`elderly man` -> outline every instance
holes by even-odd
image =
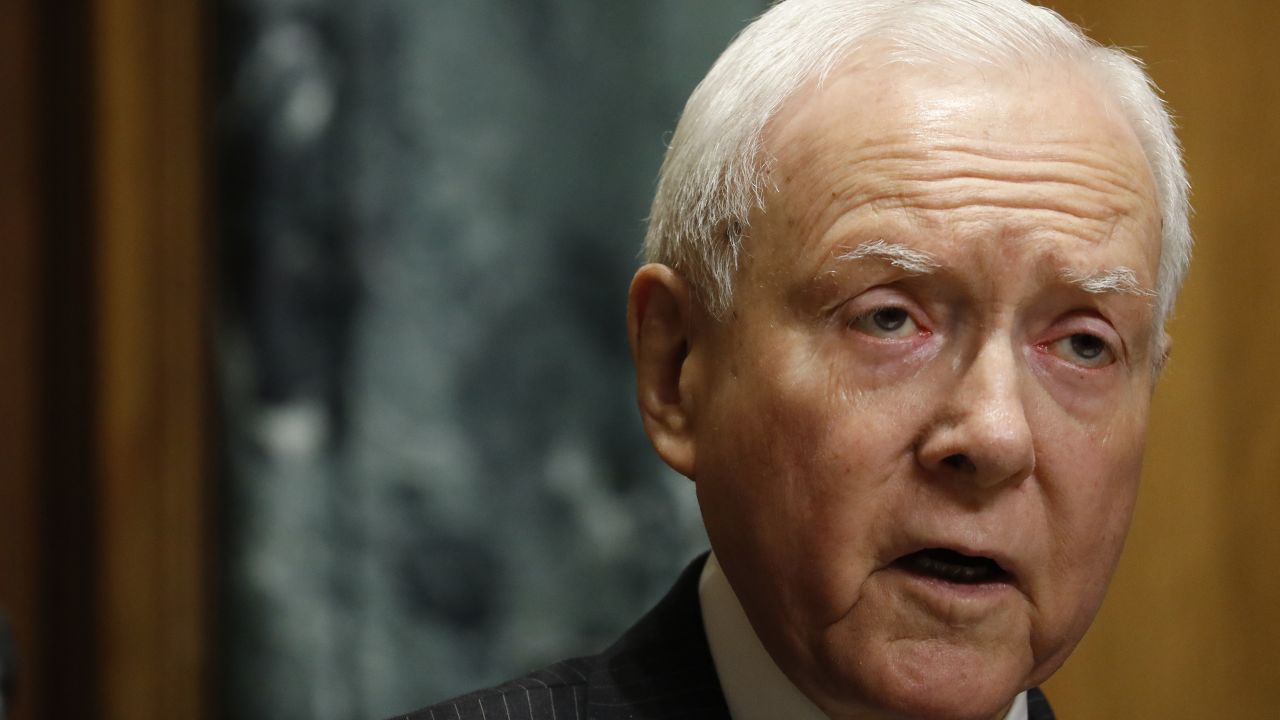
[[[1014,0],[786,0],[758,19],[730,45],[688,102],[664,164],[645,245],[649,260],[632,282],[628,318],[643,424],[660,457],[694,482],[713,553],[693,565],[661,604],[603,655],[562,662],[513,682],[425,709],[414,718],[1051,718],[1048,703],[1035,688],[1062,664],[1093,619],[1119,556],[1135,500],[1150,398],[1169,344],[1162,329],[1188,261],[1187,188],[1171,121],[1139,65],[1121,52],[1095,45],[1055,13]]]

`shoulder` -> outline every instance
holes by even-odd
[[[630,720],[650,720],[676,718],[698,718],[702,720],[728,720],[728,713],[706,641],[698,599],[697,582],[706,557],[705,553],[688,566],[670,592],[653,609],[615,643],[600,654],[563,661],[505,683],[477,691],[400,716],[396,720]]]
[[[586,708],[588,679],[593,661],[589,658],[578,658],[560,662],[499,685],[475,691],[392,719],[399,720],[504,720],[511,718],[520,718],[569,720],[584,717]]]

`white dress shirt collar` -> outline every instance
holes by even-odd
[[[699,582],[699,598],[708,644],[732,720],[775,720],[780,717],[798,720],[827,720],[822,711],[790,681],[769,656],[752,628],[746,615],[713,554],[706,561]],[[1004,720],[1027,720],[1026,692],[1017,696]]]

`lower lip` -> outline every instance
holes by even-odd
[[[946,601],[948,610],[952,609],[953,604],[958,602],[977,606],[999,602],[1008,596],[1018,591],[1011,581],[997,581],[977,583],[961,583],[953,582],[898,567],[891,566],[885,570],[900,578],[911,586],[925,591],[926,595]]]

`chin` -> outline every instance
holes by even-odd
[[[928,647],[892,648],[901,652],[886,652],[882,656],[862,655],[864,660],[823,674],[828,680],[821,694],[829,702],[817,702],[833,718],[858,718],[867,708],[892,718],[919,720],[1001,720],[1016,695],[1024,689],[1025,673],[1011,659],[963,649]]]
[[[858,701],[829,706],[818,703],[833,718],[860,718],[867,709],[875,710],[875,717],[889,717],[904,720],[1002,720],[1019,690],[1008,692],[986,692],[984,688],[970,686],[961,688],[950,688],[937,694],[885,692],[886,688],[879,688]]]
[[[1003,720],[1012,701],[1012,697],[1008,700],[997,705],[982,705],[966,702],[959,704],[949,703],[932,699],[922,702],[914,702],[883,708],[889,717],[900,718],[904,720]]]

